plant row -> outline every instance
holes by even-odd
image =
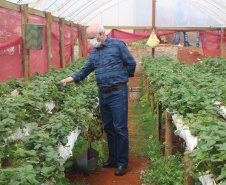
[[[183,121],[186,125],[190,125],[189,129],[193,135],[198,136],[198,145],[193,151],[188,153],[192,159],[189,171],[195,177],[196,177],[206,174],[211,174],[216,182],[221,182],[226,183],[226,125],[224,120],[218,118],[224,113],[220,107],[220,105],[214,102],[219,102],[223,105],[226,105],[226,58],[206,58],[202,60],[202,63],[188,65],[182,62],[179,62],[167,57],[162,57],[155,59],[147,56],[142,58],[142,65],[144,72],[148,76],[150,84],[150,93],[153,93],[158,100],[163,106],[163,108],[169,108],[169,112],[173,114],[178,114],[182,116]]]
[[[86,131],[88,124],[95,122],[95,107],[98,102],[97,94],[98,90],[95,80],[94,72],[92,73],[84,80],[80,84],[72,83],[68,84],[64,87],[60,80],[72,75],[76,71],[80,70],[87,60],[87,58],[82,58],[63,69],[59,69],[53,68],[44,74],[36,73],[27,83],[11,77],[4,82],[0,84],[0,162],[6,160],[13,160],[13,168],[0,169],[0,184],[40,184],[46,182],[61,184],[69,183],[64,176],[64,166],[65,160],[61,157],[57,151],[59,146],[65,146],[68,141],[67,136],[78,127],[82,131]],[[14,137],[19,128],[22,132],[19,140]],[[55,105],[51,111],[47,108],[47,103],[51,103]],[[17,96],[12,95],[11,92],[16,90]],[[30,133],[23,133],[29,128]]]

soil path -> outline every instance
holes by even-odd
[[[104,169],[102,168],[97,170],[94,174],[89,174],[91,175],[87,176],[81,174],[71,173],[66,175],[67,178],[72,182],[74,182],[74,180],[81,182],[84,184],[95,185],[141,185],[140,174],[141,170],[145,169],[148,165],[148,161],[142,159],[134,153],[132,144],[130,144],[129,157],[129,164],[127,168],[127,173],[123,176],[116,176],[114,175],[115,169]],[[132,138],[135,129],[135,125],[132,119],[135,115],[134,116],[131,112],[131,108],[133,104],[129,97],[129,110],[128,121],[129,139]],[[138,74],[135,74],[135,77],[131,78],[128,84],[128,87],[133,87],[138,85],[140,81],[140,78]]]

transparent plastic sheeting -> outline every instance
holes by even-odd
[[[152,22],[152,0],[8,0],[8,1],[19,4],[29,4],[30,7],[46,12],[52,12],[52,14],[58,17],[63,17],[67,20],[84,25],[89,25],[95,22],[101,23],[103,25],[116,26],[120,25],[127,26],[151,26]],[[226,1],[224,0],[156,0],[156,26],[179,27],[226,27]]]

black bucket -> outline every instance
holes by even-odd
[[[99,153],[94,149],[92,147],[91,151],[92,149],[91,154],[92,152],[92,158],[90,158],[90,153],[89,149],[85,150],[83,153],[78,156],[77,161],[77,169],[81,172],[82,172],[87,175],[89,175],[90,172],[94,172],[94,171],[97,167],[99,157]]]

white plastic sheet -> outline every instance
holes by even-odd
[[[189,126],[183,124],[183,122],[181,116],[178,114],[174,114],[172,117],[173,120],[177,128],[177,131],[176,129],[175,134],[179,135],[179,136],[185,140],[187,148],[190,150],[188,151],[193,151],[193,150],[197,145],[197,141],[198,143],[197,137],[193,136],[190,131],[189,128]]]
[[[81,132],[81,129],[80,131],[77,127],[74,131],[73,130],[69,136],[67,136],[68,140],[68,144],[67,142],[66,146],[61,146],[63,145],[59,146],[58,150],[60,155],[61,156],[62,156],[64,160],[67,160],[71,155],[72,157],[72,150],[74,146],[74,144],[76,141],[78,137]]]
[[[198,178],[202,184],[203,185],[216,185],[215,181],[213,180],[215,179],[213,179],[211,174],[207,174],[209,175],[206,175],[198,177]]]
[[[53,101],[46,101],[45,104],[49,111],[47,112],[51,114],[53,113],[51,112],[54,107],[55,107],[55,103],[54,105]]]

